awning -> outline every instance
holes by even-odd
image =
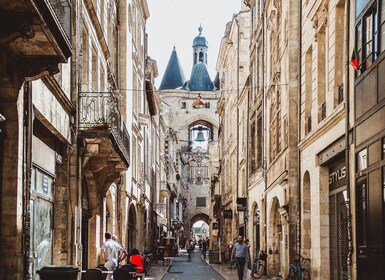
[[[146,79],[145,82],[145,86],[147,99],[149,107],[150,114],[153,116],[156,115],[157,111],[156,108],[156,104],[154,98],[153,86],[150,80]]]

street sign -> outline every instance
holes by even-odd
[[[247,209],[247,198],[237,198],[237,211],[246,211]]]
[[[232,219],[232,210],[224,210],[223,213],[224,219]]]

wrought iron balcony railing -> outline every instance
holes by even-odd
[[[109,138],[110,134],[117,145],[121,154],[122,155],[127,166],[129,165],[129,144],[130,138],[118,106],[118,99],[111,93],[90,93],[84,92],[79,94],[79,129],[84,132],[91,134],[96,134],[100,136],[108,136]]]

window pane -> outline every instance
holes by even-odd
[[[373,30],[373,17],[371,13],[364,18],[364,31],[363,29],[364,41],[363,52],[365,63],[366,68],[368,68],[372,63],[372,59],[371,57],[373,49],[372,50]]]
[[[52,264],[52,204],[49,202],[38,198],[35,205],[36,209],[35,224],[35,239],[37,259],[37,269],[38,269],[44,266]]]
[[[367,230],[366,232],[367,224],[367,214],[366,199],[367,201],[366,194],[366,182],[364,182],[357,185],[357,240],[358,246],[364,246],[366,245],[367,235],[366,236]]]
[[[45,174],[38,170],[36,170],[36,191],[40,193],[48,196],[53,197],[53,178]]]
[[[361,64],[363,60],[362,59],[362,26],[361,22],[357,24],[356,31],[356,43],[357,53],[358,57],[357,57],[359,64]]]
[[[365,7],[369,2],[371,0],[357,0],[355,1],[356,13],[356,19],[358,15],[362,12]]]
[[[197,207],[206,207],[206,198],[204,197],[197,197],[196,200]]]
[[[363,170],[367,168],[367,149],[365,149],[361,151],[357,154],[357,171],[359,171]]]
[[[385,22],[383,24],[382,22],[380,33],[381,31],[380,35],[381,37],[380,41],[381,39],[380,43],[381,47],[381,52],[385,51]]]
[[[385,0],[382,0],[380,6],[381,4],[381,12],[380,19],[381,21],[379,22],[384,23],[385,21]]]
[[[373,14],[373,42],[372,46],[373,50],[373,60],[376,60],[378,56],[378,16],[377,11],[374,11]]]
[[[385,160],[385,138],[383,138],[382,141],[382,160]]]

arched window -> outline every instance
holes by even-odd
[[[202,63],[203,63],[203,61],[204,55],[202,51],[200,51],[199,54],[199,62]]]
[[[204,121],[196,121],[189,126],[189,151],[194,152],[198,152],[207,153],[208,151],[208,143],[213,140],[213,137],[212,124],[208,122]]]

